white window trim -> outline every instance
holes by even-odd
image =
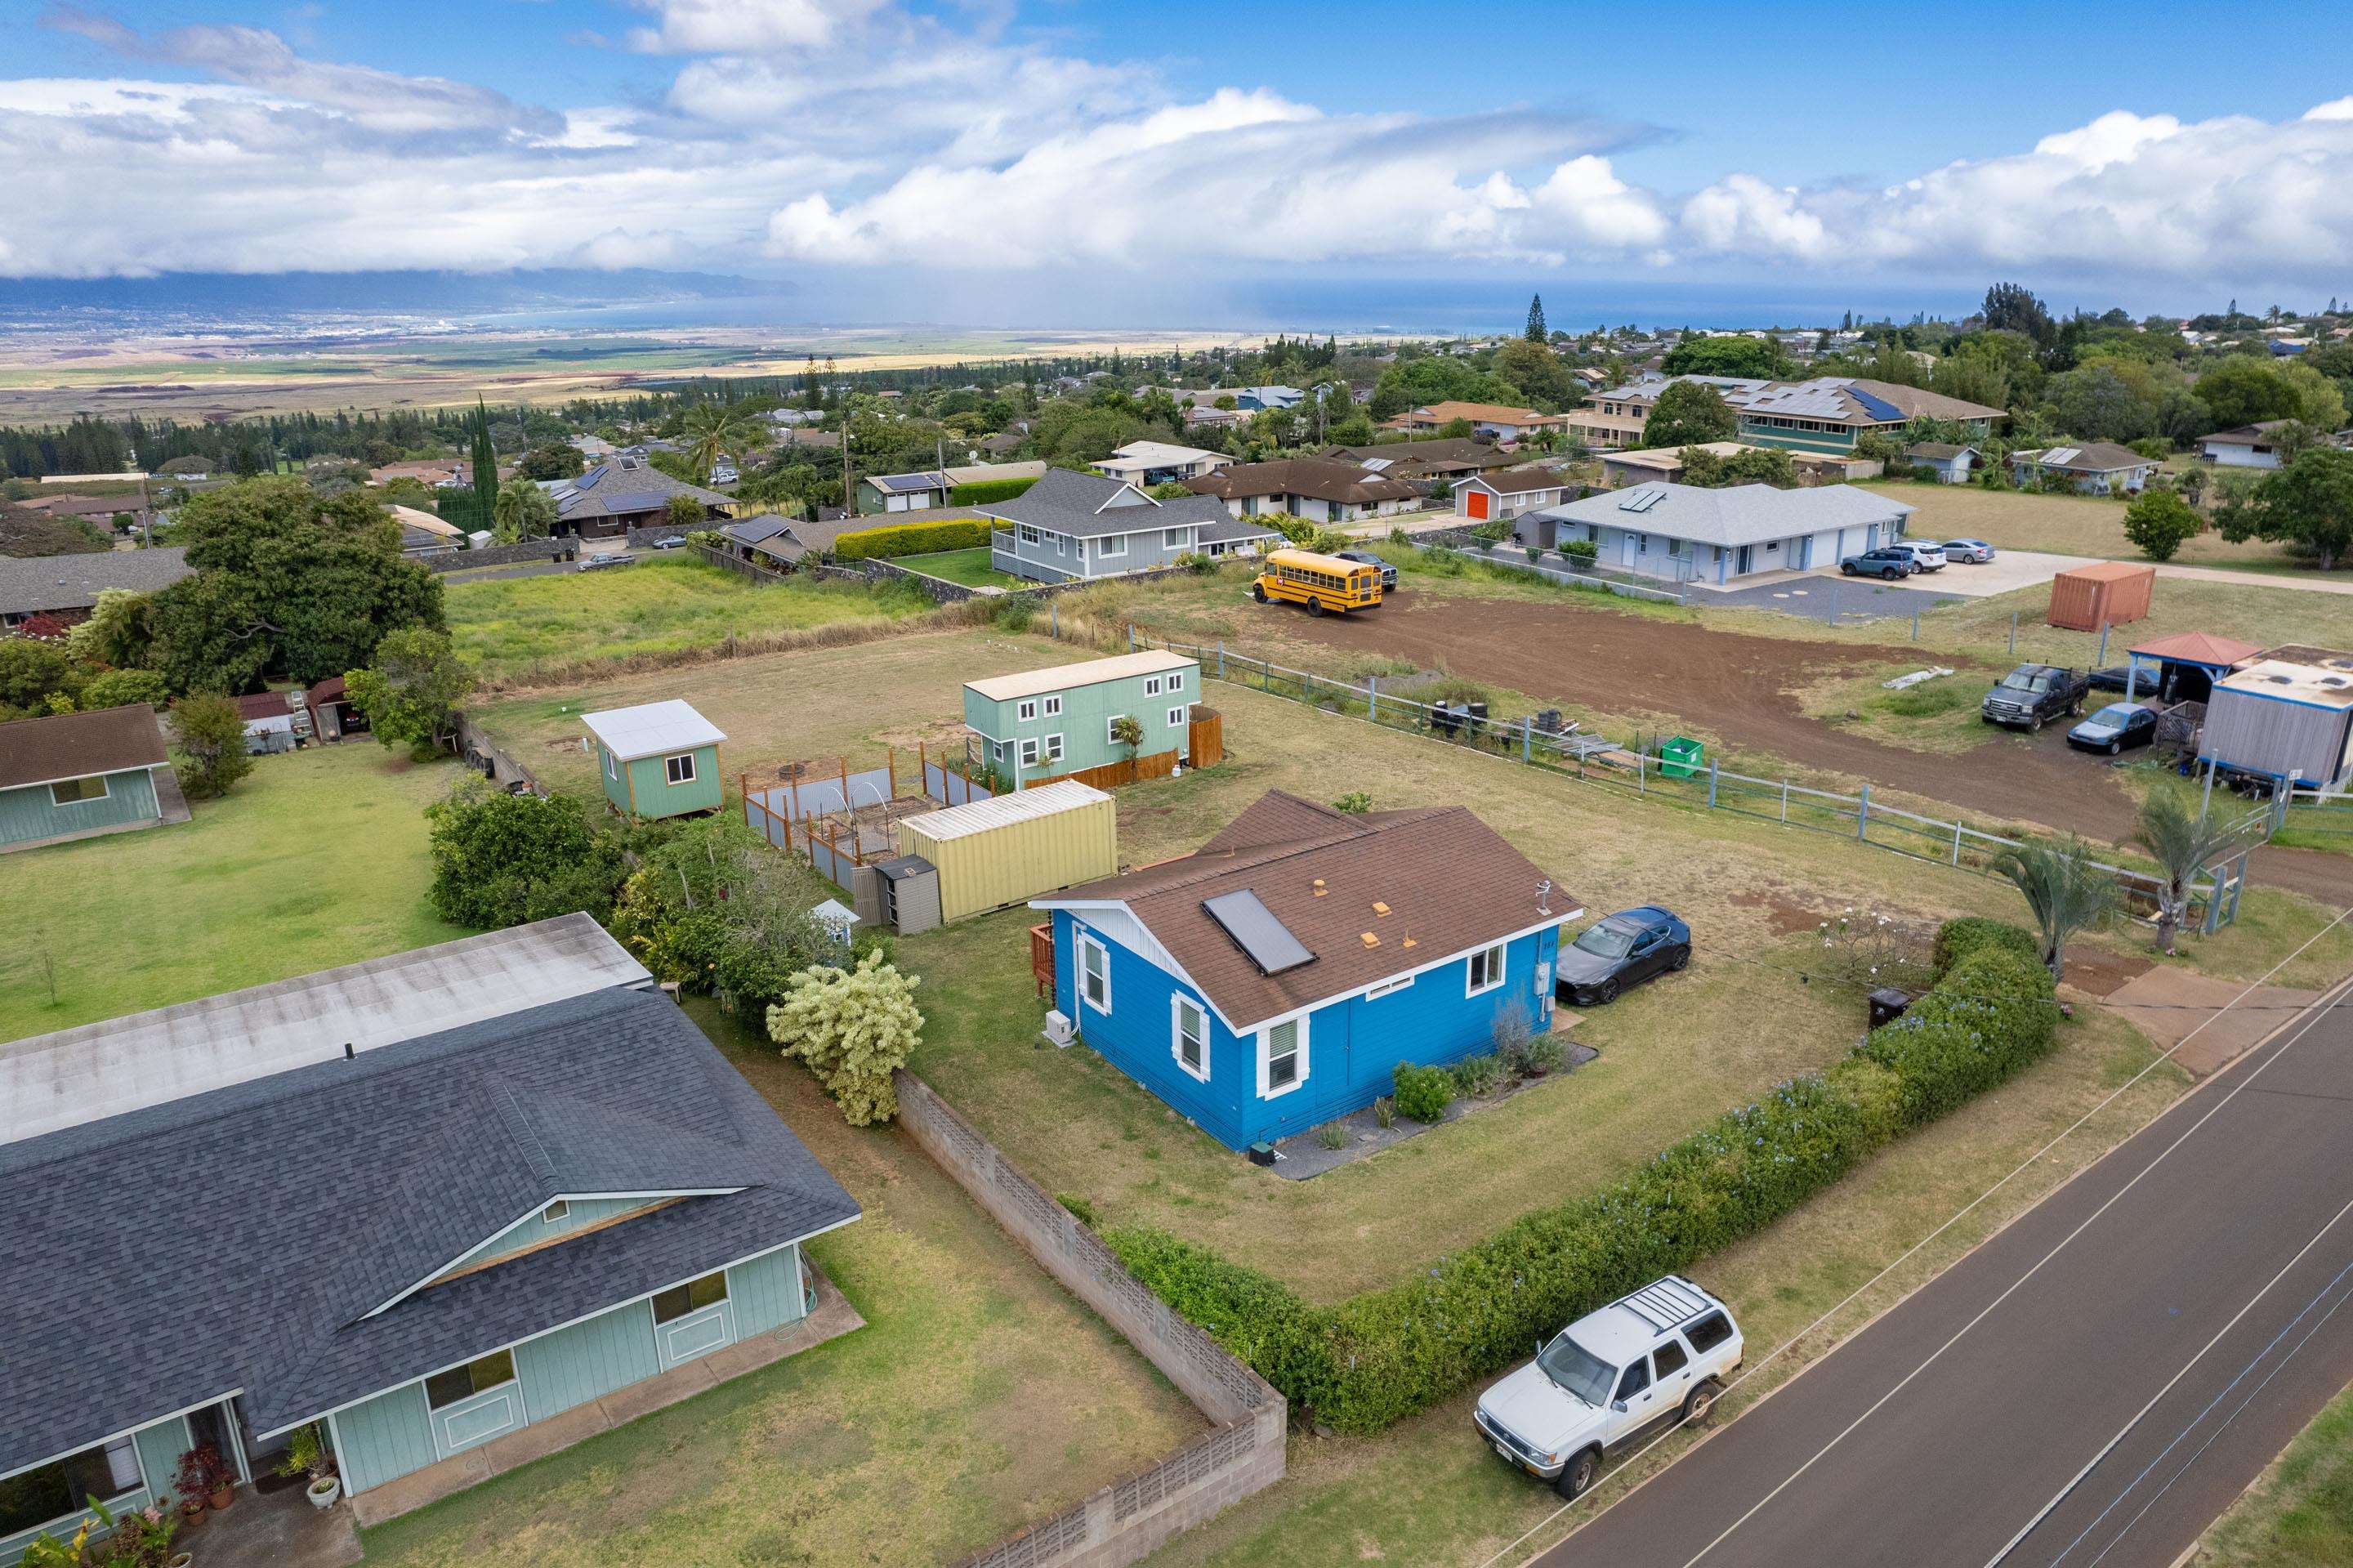
[[[1263,1100],[1281,1097],[1294,1091],[1305,1084],[1309,1076],[1310,1011],[1302,1012],[1269,1021],[1257,1031],[1257,1085],[1259,1097]],[[1273,1031],[1284,1023],[1296,1023],[1296,1074],[1291,1083],[1278,1086],[1270,1086],[1271,1039]]]
[[[1188,722],[1188,710],[1182,706],[1167,709],[1166,718],[1168,726],[1173,728],[1185,728]]]
[[[52,800],[52,809],[61,809],[67,806],[111,798],[111,780],[106,775],[100,774],[51,781],[49,785]],[[56,795],[60,784],[80,785],[89,778],[95,778],[101,787],[97,796],[83,796],[69,801],[60,801]]]
[[[1050,762],[1060,761],[1064,756],[1064,740],[1061,733],[1056,732],[1044,736],[1044,758]]]
[[[1180,670],[1172,672],[1167,676],[1167,690],[1171,694],[1185,690],[1185,672]]]
[[[1146,696],[1153,696],[1161,694],[1163,687],[1163,679],[1158,676],[1150,676],[1145,679],[1144,690]]]
[[[1473,951],[1464,958],[1466,999],[1484,994],[1504,986],[1507,976],[1509,939]],[[1486,982],[1482,985],[1472,985],[1472,963],[1483,954],[1494,954],[1494,962]]]
[[[605,753],[606,760],[606,773],[608,779],[618,781],[618,767],[617,756],[608,750]]]
[[[1034,720],[1038,717],[1038,706],[1035,699],[1023,699],[1017,704],[1017,720],[1024,722]]]
[[[1363,991],[1363,1001],[1373,1001],[1401,991],[1411,989],[1415,985],[1416,976],[1411,973],[1380,982]]]
[[[1128,549],[1128,536],[1123,534],[1099,536],[1095,541],[1095,556],[1099,559],[1125,556]]]
[[[1171,528],[1164,530],[1163,548],[1182,548],[1187,542],[1187,531],[1183,528]]]
[[[1112,715],[1106,719],[1106,745],[1121,744],[1112,727],[1117,724],[1119,719],[1127,715]]]
[[[1206,1006],[1180,991],[1171,994],[1171,1056],[1180,1070],[1199,1082],[1208,1083],[1210,1077],[1209,1033],[1209,1014]],[[1198,1067],[1187,1063],[1184,1054],[1185,1033],[1182,1022],[1184,1009],[1190,1007],[1198,1022],[1198,1038],[1201,1061]]]
[[[1023,738],[1018,743],[1018,764],[1024,768],[1036,766],[1039,759],[1039,742],[1035,738]]]
[[[543,1224],[554,1224],[569,1217],[569,1199],[558,1198],[550,1202],[542,1212],[540,1217]]]
[[[1077,999],[1083,1005],[1107,1016],[1112,1012],[1113,996],[1109,948],[1106,943],[1082,928],[1075,931],[1075,940],[1079,948],[1076,980]],[[1103,999],[1099,1003],[1088,994],[1088,976],[1084,949],[1092,948],[1103,956]]]
[[[1063,712],[1063,699],[1060,694],[1047,695],[1042,698],[1042,715],[1048,717],[1058,716]]]
[[[695,754],[691,751],[664,757],[666,785],[672,787],[696,782],[697,766]],[[683,774],[676,774],[674,765],[684,762],[685,768]]]

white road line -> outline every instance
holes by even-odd
[[[1918,1365],[1815,1454],[1687,1561],[1683,1568],[1693,1568],[1811,1468],[2015,1294],[2224,1108],[2306,1036],[2328,1009],[2317,1009],[2295,1033],[2179,1136],[2113,1194]]]

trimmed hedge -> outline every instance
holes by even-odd
[[[1903,1018],[1883,1027],[1828,1071],[1795,1077],[1660,1152],[1634,1174],[1599,1192],[1529,1213],[1404,1283],[1324,1308],[1308,1305],[1280,1282],[1152,1227],[1121,1227],[1103,1236],[1131,1272],[1319,1420],[1345,1433],[1373,1433],[1527,1355],[1530,1345],[1592,1309],[1750,1234],[1785,1215],[1903,1134],[1997,1084],[2048,1050],[2059,1018],[2051,981],[2027,934],[1994,921],[1953,921],[1938,935],[1938,981]]]
[[[1035,477],[1017,477],[973,482],[955,485],[950,490],[949,505],[975,505],[988,502],[1010,499],[1025,493],[1037,481]]]
[[[840,534],[834,542],[833,554],[841,560],[881,558],[974,547],[989,545],[992,524],[987,519],[958,519],[923,524],[885,525]]]

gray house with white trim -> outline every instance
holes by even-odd
[[[1554,548],[1578,539],[1596,544],[1599,566],[1682,582],[1726,583],[1742,577],[1771,571],[1835,568],[1841,557],[1901,538],[1913,505],[1853,486],[1839,485],[1782,490],[1758,483],[1715,489],[1653,481],[1522,515],[1514,524],[1519,542]]]
[[[438,1465],[452,1488],[479,1474],[487,1444],[735,1345],[746,1348],[689,1376],[745,1370],[811,1309],[801,1243],[859,1217],[859,1206],[634,959],[586,916],[575,915],[0,1046],[0,1096],[16,1110],[0,1128],[0,1246],[10,1277],[0,1311],[0,1563],[12,1562],[41,1530],[69,1535],[90,1494],[118,1510],[167,1499],[179,1457],[198,1443],[215,1446],[242,1486],[304,1425],[317,1425],[352,1497]]]
[[[1251,552],[1282,536],[1265,525],[1230,516],[1222,500],[1203,494],[1157,501],[1132,483],[1093,473],[1054,468],[1020,496],[975,504],[975,509],[1002,524],[992,534],[992,563],[997,569],[1035,581],[1092,580],[1166,566],[1190,553],[1214,556]]]

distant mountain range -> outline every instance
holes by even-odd
[[[0,279],[0,313],[16,313],[46,310],[86,310],[221,314],[280,314],[291,312],[335,312],[434,313],[491,312],[674,299],[744,298],[788,292],[790,283],[733,276],[643,270],[542,269],[479,273],[448,270],[299,271],[267,274],[178,272],[146,278],[65,279],[54,278]]]

